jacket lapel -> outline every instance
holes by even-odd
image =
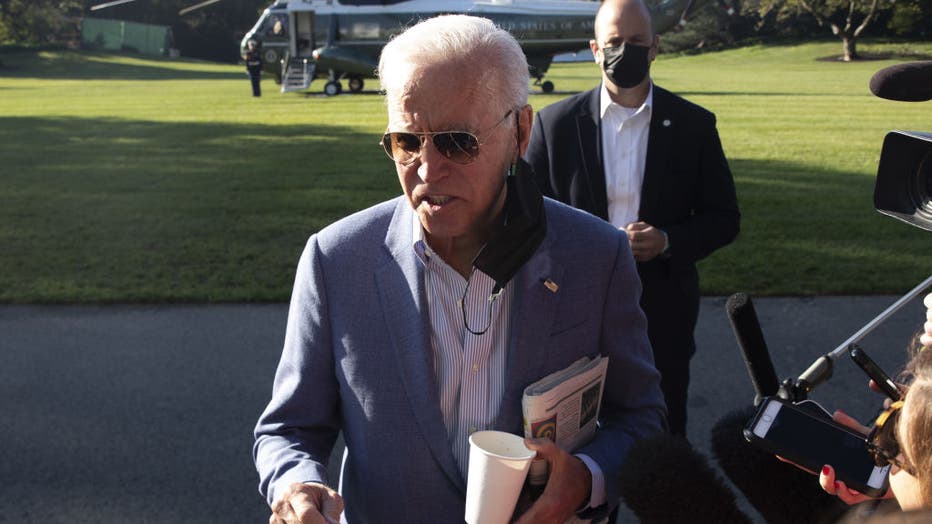
[[[523,435],[521,400],[525,387],[543,377],[546,371],[547,355],[542,353],[546,349],[560,295],[558,287],[556,293],[544,285],[548,280],[558,286],[563,280],[563,267],[551,260],[550,253],[552,238],[549,234],[535,254],[515,276],[511,331],[508,349],[506,372],[507,381],[495,427],[503,431],[518,431]]]
[[[671,113],[669,93],[655,85],[653,89],[653,100],[644,175],[639,216],[643,221],[650,217],[658,207],[664,180],[664,174],[668,171],[667,164],[671,151],[670,146],[672,139],[674,126],[678,123]]]
[[[581,104],[580,112],[577,116],[577,128],[578,146],[582,154],[582,176],[588,188],[594,214],[604,219],[608,219],[607,197],[603,164],[600,125],[601,127],[600,102],[600,88],[595,88],[589,92],[586,98]]]
[[[440,408],[438,388],[434,371],[429,330],[429,316],[424,285],[423,269],[416,257],[413,247],[413,212],[405,198],[400,198],[386,236],[385,246],[391,254],[391,261],[380,268],[376,274],[378,293],[388,333],[401,373],[401,380],[419,428],[432,454],[452,482],[465,494],[465,483],[459,472],[449,445],[447,433]],[[413,301],[417,310],[413,315],[410,308],[399,306]]]

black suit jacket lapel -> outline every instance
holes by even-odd
[[[586,183],[591,205],[590,212],[606,220],[608,220],[607,197],[601,139],[600,88],[595,88],[589,92],[586,100],[582,103],[580,112],[577,116],[578,146],[582,154],[582,170],[580,183]],[[572,203],[578,207],[587,208],[579,203]]]
[[[651,109],[651,117],[646,158],[639,213],[639,218],[645,220],[653,214],[658,207],[669,156],[672,152],[670,147],[673,134],[673,128],[677,123],[672,112],[671,101],[672,97],[667,91],[655,85],[653,89],[653,105]]]

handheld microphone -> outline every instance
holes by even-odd
[[[755,405],[759,403],[762,397],[777,395],[780,385],[774,368],[750,297],[744,293],[736,293],[728,298],[726,305],[727,315],[732,326],[756,394],[755,399]]]
[[[874,74],[870,81],[870,89],[873,94],[879,97],[891,100],[913,102],[932,100],[932,61],[914,61],[890,66],[880,70]]]
[[[625,462],[620,479],[620,491],[625,504],[635,515],[642,524],[681,522],[712,522],[730,524],[751,524],[751,519],[738,508],[735,495],[705,457],[694,449],[684,437],[662,433],[638,441],[632,447]],[[684,494],[689,494],[689,503],[681,503]]]

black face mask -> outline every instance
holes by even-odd
[[[601,49],[604,57],[602,66],[608,77],[615,85],[621,88],[631,88],[637,85],[645,78],[649,71],[649,46],[644,46],[628,43],[615,47],[605,47]]]

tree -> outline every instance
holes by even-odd
[[[0,0],[0,44],[40,44],[57,43],[69,37],[73,39],[77,26],[77,20],[82,8],[82,2],[75,0]]]
[[[758,36],[756,24],[759,20],[756,12],[748,13],[735,8],[738,0],[731,0],[727,2],[705,2],[697,9],[691,11],[685,24],[663,34],[660,39],[661,50],[665,53],[674,52],[699,52],[734,47],[741,41]]]
[[[89,10],[92,5],[107,3],[107,0],[0,0],[0,45],[6,44],[21,45],[66,44],[78,42],[81,17],[105,18],[160,25],[171,26],[178,46],[184,56],[231,62],[239,60],[239,39],[253,25],[264,8],[269,4],[269,0],[225,0],[183,16],[178,15],[181,9],[196,4],[200,0],[137,0],[94,11]]]
[[[897,36],[927,38],[932,27],[932,4],[926,0],[898,0],[894,5],[887,27]]]
[[[180,48],[182,56],[227,62],[236,62],[239,58],[239,39],[254,24],[265,7],[269,5],[269,0],[224,0],[197,10],[183,16],[178,15],[181,9],[197,4],[199,0],[137,0],[98,11],[86,13],[90,16],[169,26],[172,27],[176,47]],[[89,5],[106,1],[104,0],[84,0]]]
[[[859,59],[856,45],[858,39],[875,19],[881,10],[889,9],[892,5],[886,0],[775,0],[770,2],[764,1],[753,3],[763,21],[774,12],[779,22],[803,12],[812,15],[820,27],[829,27],[834,35],[840,38],[843,44],[843,61],[849,61]]]

